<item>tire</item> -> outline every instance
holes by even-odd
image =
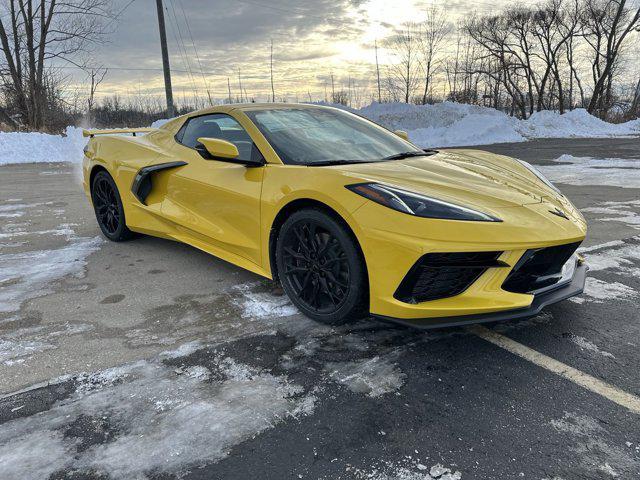
[[[104,236],[111,241],[118,242],[131,239],[134,235],[127,227],[122,201],[117,187],[113,179],[109,173],[103,170],[97,173],[92,182],[91,195],[97,222]]]
[[[278,275],[283,288],[291,300],[302,313],[313,319],[329,325],[337,325],[366,316],[368,312],[368,283],[365,263],[355,239],[350,231],[343,223],[320,210],[311,208],[297,211],[289,216],[280,229],[276,241],[276,263]]]

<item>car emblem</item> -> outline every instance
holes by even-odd
[[[549,212],[555,215],[568,220],[569,218],[564,212],[557,208],[553,209],[555,210],[549,210]]]

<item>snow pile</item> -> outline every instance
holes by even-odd
[[[152,128],[159,128],[171,120],[173,119],[171,118],[167,119],[160,119],[153,122],[152,123],[150,126]]]
[[[75,127],[67,127],[65,135],[53,135],[37,132],[0,132],[0,165],[22,163],[46,163],[69,162],[81,162],[83,153],[83,149],[87,142],[82,135],[82,129]]]
[[[528,120],[519,120],[493,108],[447,102],[430,105],[415,105],[400,103],[381,104],[374,103],[359,110],[347,109],[394,130],[398,129],[407,131],[411,140],[416,144],[426,147],[466,146],[510,142],[521,142],[538,138],[566,138],[611,137],[640,134],[640,119],[621,124],[612,124],[596,118],[583,109],[577,109],[561,115],[557,112],[549,111],[536,112]],[[333,106],[344,108],[338,105]]]
[[[585,109],[576,109],[562,115],[551,111],[543,111],[534,113],[527,121],[519,121],[523,135],[529,138],[560,138],[583,137],[610,137],[640,134],[640,120],[634,120],[626,123],[618,124],[609,123],[589,114]]]
[[[472,145],[507,142],[521,142],[527,140],[518,130],[518,120],[493,109],[470,105],[445,102],[440,104],[428,105],[415,105],[398,103],[386,104],[373,104],[355,112],[393,130],[406,130],[413,142],[422,146],[449,146]]]

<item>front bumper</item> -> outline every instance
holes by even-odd
[[[557,286],[556,288],[548,289],[534,295],[534,299],[528,307],[481,314],[445,317],[441,318],[403,319],[373,314],[374,317],[400,324],[420,329],[455,327],[481,323],[485,323],[526,318],[537,315],[545,307],[583,293],[588,267],[583,264],[578,264],[570,281]]]

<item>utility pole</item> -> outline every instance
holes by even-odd
[[[271,39],[270,48],[270,74],[271,84],[272,98],[272,102],[275,102],[274,79],[273,81],[273,39]]]
[[[230,80],[228,76],[227,78],[228,88],[228,102],[229,104],[233,103],[232,100],[230,84]]]
[[[376,67],[377,79],[378,99],[378,103],[381,103],[381,94],[380,75],[379,68],[378,57],[377,38],[374,43],[375,47],[375,53]]]
[[[156,0],[160,39],[163,65],[165,89],[167,108],[167,113],[169,117],[174,117],[176,113],[173,101],[171,78],[167,42],[163,6],[162,0]]]
[[[333,72],[331,71],[330,75],[331,77],[331,81],[332,97],[331,102],[334,103],[335,103],[335,89]]]

